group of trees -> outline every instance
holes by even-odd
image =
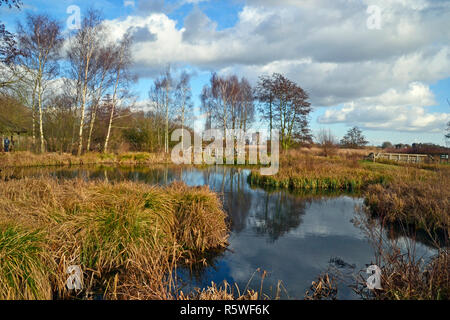
[[[214,73],[211,77],[210,83],[204,86],[201,97],[202,105],[202,109],[206,114],[206,129],[217,128],[224,130],[224,138],[226,135],[225,130],[230,129],[240,129],[246,131],[255,119],[255,101],[252,87],[246,78],[239,79],[236,75],[226,76],[220,76]]]
[[[191,79],[191,75],[184,70],[177,79],[174,75],[169,65],[166,69],[159,77],[155,79],[149,92],[149,96],[151,103],[152,110],[147,115],[152,118],[152,126],[149,138],[152,141],[153,149],[162,149],[167,153],[169,152],[170,142],[169,134],[176,127],[184,129],[192,123],[193,109],[192,95],[190,83]],[[184,136],[182,136],[182,141],[184,144]]]
[[[73,34],[66,37],[60,22],[44,14],[28,14],[24,22],[17,24],[17,34],[13,35],[2,28],[3,37],[1,43],[3,48],[1,65],[2,71],[1,94],[15,99],[17,106],[26,106],[30,111],[29,125],[24,125],[29,131],[35,151],[43,152],[47,150],[82,153],[94,149],[107,152],[114,121],[119,117],[129,113],[119,108],[127,98],[127,88],[132,78],[129,71],[131,64],[131,38],[127,33],[120,41],[109,41],[103,25],[101,14],[94,10],[89,10],[84,17],[80,28]],[[102,141],[94,135],[98,126],[104,135]],[[14,111],[10,108],[5,116]],[[13,1],[18,7],[21,2]],[[97,144],[93,145],[94,139]]]
[[[280,142],[283,149],[288,149],[294,142],[308,143],[312,143],[312,135],[308,125],[309,124],[308,117],[312,110],[311,105],[308,101],[309,97],[306,91],[292,81],[280,74],[275,73],[271,76],[264,76],[260,77],[256,90],[256,97],[260,103],[259,110],[262,116],[269,124],[269,132],[273,129],[278,129],[280,133]]]
[[[194,109],[190,73],[171,70],[170,66],[155,79],[149,91],[149,103],[138,110],[136,99],[129,91],[130,84],[135,80],[131,72],[132,60],[131,50],[132,38],[127,32],[120,40],[112,40],[102,21],[101,14],[93,9],[84,14],[80,28],[68,33],[64,31],[61,22],[45,14],[28,14],[23,22],[17,23],[16,34],[11,34],[0,24],[0,69],[0,98],[3,102],[0,123],[0,134],[27,131],[29,147],[36,152],[55,151],[79,154],[88,151],[100,151],[117,150],[124,146],[129,150],[163,151],[168,153],[171,145],[170,134],[176,128],[186,128],[192,131]],[[311,143],[312,137],[308,124],[311,107],[308,95],[299,85],[280,74],[261,77],[254,88],[247,79],[233,75],[223,76],[213,72],[209,83],[204,86],[200,99],[201,103],[199,110],[206,116],[205,129],[216,128],[224,130],[239,129],[246,131],[259,120],[266,122],[269,134],[274,129],[279,130],[282,148],[287,149],[296,143]],[[0,4],[20,7],[20,0],[0,0]],[[11,126],[13,120],[18,111],[21,119]]]
[[[335,135],[328,129],[321,129],[316,136],[316,141],[318,145],[322,150],[322,155],[327,157],[335,155],[340,147],[343,148],[358,149],[363,148],[369,143],[364,136],[361,129],[357,127],[352,127],[354,128],[349,129],[345,136],[339,142]]]

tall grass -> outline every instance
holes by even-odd
[[[280,168],[279,173],[273,176],[262,176],[258,170],[253,170],[249,178],[250,184],[266,187],[288,188],[295,190],[309,190],[313,191],[317,190],[328,191],[352,191],[359,190],[369,184],[378,183],[383,183],[390,178],[390,176],[376,170],[370,170],[365,166],[361,164],[350,154],[348,158],[336,157],[326,158],[292,151],[283,155],[280,159]]]
[[[77,293],[67,291],[65,285],[67,267],[71,265],[81,265],[84,275],[84,290],[76,296],[87,298],[97,293],[108,299],[126,299],[131,298],[164,299],[172,297],[173,279],[177,265],[199,261],[210,251],[223,249],[227,244],[228,230],[225,213],[217,196],[206,187],[192,189],[180,183],[164,188],[129,182],[125,183],[109,184],[103,182],[59,181],[48,179],[25,179],[20,180],[0,181],[0,221],[8,225],[14,222],[17,227],[9,227],[1,234],[0,251],[2,267],[0,297],[25,299],[32,298],[47,299],[52,297],[71,298]],[[18,270],[17,279],[7,270]],[[32,282],[24,286],[22,278]]]
[[[10,299],[14,300],[23,299],[50,299],[52,295],[48,266],[45,262],[48,262],[43,234],[37,231],[31,231],[16,225],[12,223],[8,224],[2,223],[0,226],[0,300]]]
[[[413,226],[417,229],[422,229],[429,232],[442,231],[448,236],[450,233],[450,190],[449,186],[450,178],[450,170],[446,169],[441,169],[430,177],[426,177],[419,175],[410,179],[397,179],[386,185],[377,184],[369,187],[366,193],[366,204],[373,214],[392,223],[399,221]]]
[[[387,217],[390,222],[403,222],[425,230],[447,230],[447,235],[450,225],[450,189],[448,185],[450,178],[450,167],[443,165],[425,165],[385,164],[362,161],[358,155],[350,154],[326,158],[297,151],[291,151],[281,157],[279,173],[273,176],[262,176],[257,170],[253,170],[248,179],[251,185],[272,188],[282,188],[312,192],[347,191],[361,191],[366,199],[366,203],[373,213],[381,217]]]
[[[51,153],[37,154],[26,151],[21,152],[5,153],[0,153],[0,169],[11,167],[27,167],[50,166],[67,166],[76,165],[99,164],[124,164],[128,165],[157,164],[165,164],[170,162],[164,154],[148,153],[134,153],[114,154],[110,153],[106,154],[100,153],[87,153],[79,157],[66,153]]]
[[[409,238],[396,239],[391,237],[385,228],[390,226],[387,218],[382,219],[380,224],[374,224],[374,219],[368,210],[361,210],[359,216],[355,217],[355,222],[366,234],[374,249],[376,259],[370,263],[375,264],[381,268],[381,290],[368,291],[364,280],[367,276],[363,269],[364,276],[357,277],[356,292],[366,299],[395,300],[450,300],[450,272],[449,243],[448,237],[443,245],[440,241],[435,235],[430,233],[430,239],[436,249],[434,255],[425,257],[418,254],[417,243],[414,235]],[[406,229],[405,224],[399,227]]]

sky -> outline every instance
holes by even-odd
[[[91,6],[102,11],[111,36],[118,39],[127,31],[131,31],[136,39],[132,50],[135,62],[133,69],[139,80],[132,88],[142,102],[148,99],[148,92],[154,78],[170,63],[175,70],[187,69],[193,73],[192,87],[195,107],[200,107],[199,94],[213,71],[225,75],[233,73],[247,78],[255,85],[259,76],[276,72],[284,74],[308,92],[314,110],[311,116],[311,128],[315,134],[321,129],[329,129],[340,139],[351,126],[359,126],[372,145],[379,145],[385,141],[396,143],[428,142],[445,145],[444,131],[450,119],[450,57],[450,0],[133,0],[57,0],[23,0],[24,6],[20,11],[0,7],[0,18],[13,32],[17,20],[22,20],[27,13],[46,13],[66,23],[73,12],[67,12],[69,7],[74,5],[80,8],[81,17]]]

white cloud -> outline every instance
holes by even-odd
[[[441,132],[450,118],[450,114],[442,113],[431,113],[426,107],[431,106],[436,104],[434,96],[429,87],[421,83],[412,83],[407,90],[403,92],[399,92],[395,89],[391,89],[376,97],[362,98],[345,105],[340,108],[335,108],[327,110],[318,120],[318,122],[324,124],[345,123],[350,125],[354,124],[358,124],[364,128],[376,130],[394,130],[412,132]]]

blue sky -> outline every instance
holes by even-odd
[[[195,106],[199,106],[198,96],[204,84],[208,82],[211,70],[224,74],[234,73],[246,77],[254,84],[259,75],[277,72],[285,74],[309,92],[314,109],[311,118],[311,126],[314,131],[324,128],[329,129],[340,139],[351,126],[360,126],[371,143],[380,145],[384,140],[396,143],[431,142],[443,145],[445,124],[450,120],[450,107],[445,100],[450,98],[450,2],[441,0],[296,0],[150,0],[130,1],[114,0],[87,1],[58,0],[23,0],[25,6],[20,12],[2,7],[0,11],[2,21],[13,31],[16,20],[24,19],[25,12],[46,13],[65,22],[69,16],[66,12],[68,5],[78,5],[82,13],[92,6],[102,11],[113,35],[118,36],[131,28],[144,28],[153,37],[136,44],[133,51],[140,79],[133,89],[142,101],[148,99],[148,90],[154,76],[170,63],[176,68],[188,68],[196,74],[192,82]],[[379,17],[366,11],[371,5],[379,9]],[[371,18],[380,24],[368,26]]]

